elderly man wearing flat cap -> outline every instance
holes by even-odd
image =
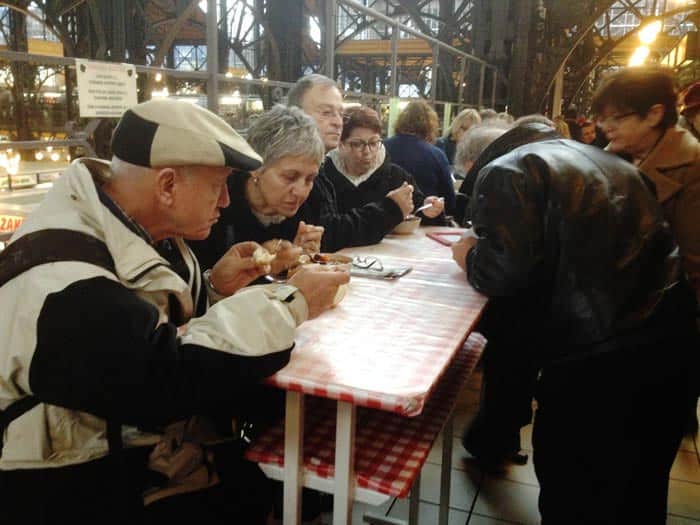
[[[149,523],[169,519],[176,523],[265,523],[269,503],[266,480],[257,467],[242,460],[235,441],[221,438],[232,434],[231,418],[252,410],[262,395],[259,381],[284,366],[290,358],[296,326],[330,307],[338,286],[348,280],[347,272],[298,272],[287,285],[243,287],[264,273],[251,256],[258,245],[251,242],[234,245],[205,276],[183,239],[204,239],[229,201],[225,182],[232,170],[253,170],[261,159],[229,125],[208,110],[183,102],[153,99],[127,111],[114,132],[112,162],[82,158],[73,163],[15,235],[0,257],[0,333],[4,334],[0,354],[0,492],[3,496],[1,511],[4,523]]]

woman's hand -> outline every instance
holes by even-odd
[[[412,197],[413,193],[413,186],[405,182],[399,187],[389,192],[386,196],[394,201],[399,207],[404,217],[410,214],[414,208]]]
[[[296,235],[293,243],[301,248],[303,252],[308,254],[319,253],[321,249],[321,242],[324,231],[324,227],[307,224],[304,221],[300,221]]]
[[[271,253],[276,255],[275,259],[271,262],[271,268],[270,273],[274,275],[297,265],[299,257],[303,253],[301,248],[293,244],[289,241],[280,239],[273,239],[263,243],[262,246]]]
[[[240,289],[246,286],[256,279],[265,274],[265,267],[259,266],[254,261],[252,256],[254,251],[261,246],[257,243],[251,241],[234,244],[219,260],[214,266],[211,271],[210,276],[211,283],[216,291],[221,295],[228,296],[233,294]]]
[[[467,237],[464,237],[452,244],[451,248],[452,250],[453,258],[457,263],[465,272],[467,271],[466,264],[466,258],[469,251],[477,242],[478,238],[471,236]]]
[[[430,208],[423,210],[423,215],[428,218],[434,218],[440,215],[444,210],[444,198],[433,196],[429,196],[425,198],[423,205],[432,204]]]

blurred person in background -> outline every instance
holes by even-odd
[[[552,128],[556,128],[554,122],[545,116],[541,114],[528,114],[530,115],[525,115],[515,120],[512,127],[516,127],[535,122],[544,124]]]
[[[586,144],[591,144],[595,141],[596,137],[596,127],[594,122],[587,120],[583,119],[577,123],[577,127],[572,130],[572,134],[571,138],[579,142]]]
[[[453,120],[449,128],[445,133],[443,137],[438,138],[435,145],[444,152],[450,164],[454,165],[454,158],[457,145],[465,132],[471,127],[481,122],[481,118],[477,110],[472,108],[468,108],[461,111]]]
[[[413,186],[413,208],[432,203],[431,208],[421,211],[418,215],[424,219],[422,224],[445,224],[444,209],[444,200],[435,196],[423,196],[412,175],[399,166],[391,162],[382,143],[381,135],[382,129],[381,122],[375,110],[365,106],[349,108],[345,114],[343,130],[338,148],[329,152],[325,167],[325,173],[334,186],[340,213],[344,212],[384,198],[387,193],[406,184]]]
[[[463,174],[460,180],[455,181],[456,195],[454,218],[458,225],[464,225],[468,220],[468,209],[473,180],[466,181],[467,174],[472,173],[471,168],[487,147],[511,127],[498,119],[493,119],[474,126],[464,134],[459,143],[455,157],[455,166],[457,171]]]
[[[572,130],[577,133],[579,130],[578,125],[574,120],[573,124],[572,121],[564,119],[562,116],[558,116],[553,119],[555,129],[560,136],[568,139],[572,137]]]
[[[514,116],[504,111],[497,114],[497,119],[502,121],[506,123],[507,124],[511,124],[515,121]]]
[[[397,164],[407,171],[412,174],[423,194],[436,196],[444,199],[446,212],[448,215],[453,213],[455,201],[454,187],[448,160],[443,151],[432,144],[436,138],[439,126],[437,114],[429,104],[422,100],[415,100],[410,102],[398,116],[395,126],[395,135],[385,140],[384,145],[393,163]]]
[[[700,82],[694,82],[685,92],[681,112],[682,116],[679,122],[681,126],[689,131],[694,135],[696,139],[700,140]]]
[[[498,112],[491,108],[484,108],[478,111],[481,118],[481,121],[484,122],[488,120],[495,119],[498,117]]]

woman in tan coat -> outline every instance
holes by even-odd
[[[673,77],[670,71],[658,67],[624,68],[605,79],[594,96],[592,109],[598,117],[598,123],[609,141],[608,150],[627,157],[651,179],[656,187],[658,201],[663,205],[665,216],[672,229],[682,257],[683,267],[700,303],[700,143],[687,131],[677,125],[678,117]]]

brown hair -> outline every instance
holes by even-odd
[[[593,114],[601,114],[608,106],[620,111],[631,111],[643,117],[647,115],[652,106],[660,103],[664,108],[664,115],[658,127],[669,128],[676,124],[678,117],[676,106],[676,97],[675,82],[671,70],[657,66],[627,68],[617,71],[604,79],[593,96],[592,105]]]
[[[395,125],[395,133],[400,134],[413,134],[431,143],[437,138],[439,123],[437,115],[433,108],[423,100],[414,100],[409,103],[399,115]]]
[[[381,121],[376,111],[366,106],[355,106],[345,110],[343,120],[343,129],[341,135],[341,142],[349,137],[353,129],[358,128],[367,128],[381,135],[382,131]]]

